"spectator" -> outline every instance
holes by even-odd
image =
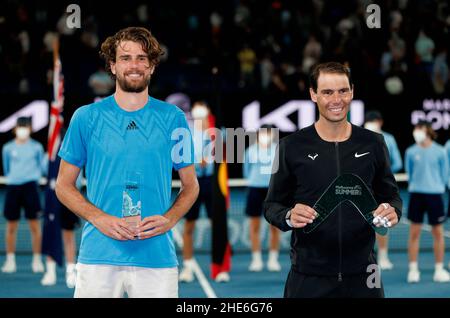
[[[255,65],[257,61],[256,55],[254,51],[248,44],[244,44],[243,48],[239,51],[237,56],[240,64],[240,80],[239,87],[248,87],[253,85],[255,81],[254,77]]]
[[[446,88],[449,78],[449,69],[447,63],[447,49],[442,47],[434,60],[432,76],[432,80],[434,89],[437,94],[442,94],[445,92]]]

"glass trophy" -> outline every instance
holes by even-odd
[[[344,201],[349,201],[366,221],[375,232],[383,236],[387,234],[388,230],[386,227],[376,227],[373,223],[373,211],[377,209],[378,205],[369,188],[360,177],[354,174],[343,174],[335,179],[329,186],[312,208],[319,214],[313,223],[309,224],[303,228],[304,233],[310,233],[317,227]]]
[[[125,179],[123,193],[122,216],[126,222],[134,227],[138,226],[141,220],[141,211],[142,207],[141,198],[141,174],[138,172],[127,171],[125,175]]]

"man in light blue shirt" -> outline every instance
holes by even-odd
[[[383,119],[381,113],[377,111],[368,111],[365,117],[365,122],[364,127],[372,131],[382,134],[384,138],[389,152],[389,156],[391,165],[391,172],[395,173],[399,172],[403,167],[401,155],[394,136],[393,135],[382,130],[383,123]]]
[[[6,248],[7,254],[5,263],[2,267],[2,272],[7,273],[12,273],[16,272],[15,251],[18,223],[20,218],[20,211],[23,206],[25,212],[25,216],[30,226],[33,254],[32,271],[36,273],[44,272],[44,267],[41,258],[41,231],[38,217],[42,210],[38,193],[38,184],[43,172],[43,157],[44,153],[42,145],[38,142],[30,138],[31,130],[31,118],[27,117],[19,117],[14,131],[15,139],[8,142],[2,147],[3,171],[7,181],[7,190],[4,209],[4,215],[7,221],[6,234]]]
[[[378,111],[368,111],[365,116],[365,122],[364,126],[365,128],[383,135],[389,154],[391,169],[392,173],[396,173],[402,169],[402,158],[395,139],[393,135],[382,130],[383,122],[382,114]],[[377,234],[376,237],[378,245],[377,258],[378,264],[382,270],[389,270],[393,269],[393,265],[388,256],[388,236],[382,236]]]
[[[408,175],[410,198],[408,209],[408,218],[411,222],[410,229],[408,249],[409,261],[409,269],[407,280],[410,283],[416,283],[420,281],[420,273],[418,265],[418,255],[420,239],[420,234],[425,213],[427,213],[429,226],[431,226],[434,243],[435,265],[433,281],[443,283],[450,282],[450,276],[449,272],[445,270],[443,264],[444,260],[445,246],[443,224],[446,220],[443,197],[447,183],[448,185],[449,166],[446,153],[444,147],[433,141],[437,136],[429,122],[421,121],[414,127],[413,136],[416,143],[407,149],[405,155],[405,169]]]
[[[100,54],[105,59],[107,69],[116,80],[116,92],[101,101],[79,108],[74,114],[58,155],[62,158],[56,186],[57,198],[72,211],[87,221],[83,231],[77,266],[75,297],[122,297],[126,292],[129,297],[178,297],[178,264],[171,230],[196,200],[199,188],[194,169],[192,139],[184,114],[178,107],[148,96],[148,86],[162,51],[158,42],[146,28],[131,27],[121,30],[103,42]],[[181,180],[181,189],[174,203],[170,205],[171,195],[172,168],[177,170]],[[87,201],[75,186],[80,170],[84,166],[87,183]]]
[[[212,176],[214,172],[214,165],[212,151],[212,144],[208,129],[210,128],[208,118],[211,111],[205,101],[196,101],[192,107],[191,114],[194,121],[192,129],[194,145],[195,163],[195,168],[200,188],[199,196],[194,204],[185,216],[185,220],[183,232],[183,268],[180,273],[179,278],[180,282],[191,283],[194,279],[194,234],[195,226],[200,214],[200,209],[203,203],[209,220],[212,218]]]
[[[270,125],[263,125],[258,132],[257,137],[257,142],[247,148],[244,155],[243,172],[243,176],[248,182],[248,192],[245,212],[249,219],[249,230],[252,254],[252,260],[248,268],[249,271],[256,272],[262,271],[263,266],[260,237],[260,221],[263,211],[263,203],[267,195],[277,145],[274,139],[274,126]],[[274,226],[270,224],[270,240],[269,255],[267,263],[267,270],[275,272],[280,271],[281,267],[278,260],[279,248],[279,230]]]

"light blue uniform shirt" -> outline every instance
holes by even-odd
[[[247,148],[244,155],[243,174],[244,178],[247,179],[249,187],[268,188],[271,176],[272,166],[276,152],[276,144],[272,143],[267,149],[257,145],[259,143],[255,143]]]
[[[191,129],[193,136],[194,147],[195,163],[195,168],[197,177],[209,177],[213,175],[214,169],[214,164],[212,155],[211,151],[212,143],[209,136],[205,132],[198,130],[192,127]],[[200,166],[203,158],[206,162],[204,167]]]
[[[449,167],[448,168],[447,156],[444,147],[434,142],[433,141],[430,147],[424,148],[416,144],[411,146],[406,150],[405,161],[405,169],[409,179],[408,191],[416,193],[433,194],[441,194],[445,192],[445,187],[448,181]]]
[[[30,139],[23,144],[19,144],[14,140],[9,141],[3,146],[2,151],[3,167],[4,175],[6,176],[8,185],[19,185],[34,181],[38,182],[44,171],[43,161],[44,153],[43,146],[38,142],[32,139]]]
[[[80,168],[84,167],[87,181],[87,197],[91,203],[106,213],[118,217],[122,217],[122,202],[127,172],[140,173],[141,179],[139,184],[142,212],[142,219],[152,215],[161,215],[166,213],[171,204],[171,185],[173,168],[177,170],[192,164],[194,160],[191,134],[184,114],[178,107],[150,97],[148,103],[140,110],[128,112],[119,107],[112,95],[100,101],[80,108],[74,114],[60,150],[59,155],[62,159]],[[106,236],[96,229],[91,223],[87,222],[83,229],[78,261],[85,264],[104,264],[156,268],[173,267],[178,265],[171,230],[158,236],[143,240],[119,241]]]
[[[389,133],[383,131],[382,134],[384,138],[388,149],[390,160],[392,173],[395,173],[401,170],[403,166],[401,155],[399,150],[395,139],[393,135]]]

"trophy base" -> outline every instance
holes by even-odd
[[[139,215],[135,216],[131,216],[122,218],[130,225],[135,228],[137,228],[141,220],[141,216]]]

